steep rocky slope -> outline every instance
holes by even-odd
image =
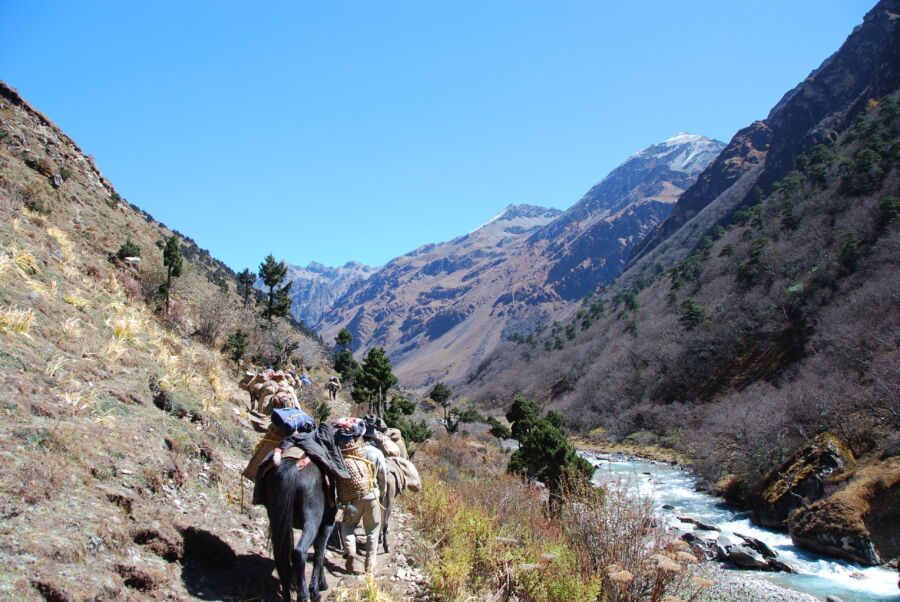
[[[429,245],[394,260],[365,281],[356,284],[315,327],[327,340],[343,327],[351,329],[358,349],[379,345],[387,349],[403,382],[412,386],[427,385],[437,380],[460,380],[506,337],[527,333],[566,314],[582,296],[618,275],[635,244],[666,216],[680,195],[724,144],[698,136],[683,134],[643,150],[623,163],[589,191],[582,200],[566,212],[526,206],[512,206],[477,230],[446,243]]]
[[[506,207],[503,212],[472,232],[446,243],[427,245],[391,261],[366,281],[360,282],[336,303],[335,309],[325,315],[316,328],[327,341],[342,327],[347,327],[354,335],[356,348],[365,349],[375,345],[387,347],[399,374],[410,382],[410,372],[404,373],[404,363],[419,353],[432,353],[429,373],[423,376],[443,378],[451,357],[467,361],[461,354],[483,355],[489,347],[499,341],[506,325],[530,321],[526,327],[533,327],[534,321],[546,316],[546,310],[532,308],[539,302],[553,300],[551,293],[542,294],[540,285],[523,279],[520,273],[528,267],[512,260],[532,233],[560,214],[558,210],[522,205]],[[495,303],[508,291],[515,291],[504,304],[506,320],[496,321],[492,319]],[[448,341],[453,341],[453,348],[448,351]]]
[[[795,156],[817,144],[834,140],[836,133],[844,129],[870,98],[877,98],[895,89],[900,82],[900,39],[896,24],[900,3],[887,1],[878,3],[836,53],[827,59],[804,80],[783,96],[764,121],[756,122],[737,133],[722,153],[699,177],[697,183],[685,192],[667,220],[637,247],[635,257],[645,255],[677,232],[685,233],[683,226],[709,205],[719,201],[721,207],[703,223],[704,228],[695,228],[695,235],[679,245],[695,245],[706,230],[716,224],[727,224],[737,207],[753,202],[752,187],[757,186],[767,191],[793,168]]]
[[[0,487],[0,598],[20,600],[272,599],[277,589],[266,541],[267,522],[259,508],[243,507],[239,474],[258,435],[246,413],[246,395],[235,387],[240,368],[218,351],[232,328],[242,326],[253,336],[254,310],[243,308],[230,271],[182,236],[175,234],[185,259],[181,276],[174,280],[171,311],[166,316],[155,293],[162,281],[162,254],[156,244],[174,233],[122,199],[77,145],[5,84],[0,83],[0,384],[0,453],[4,462]],[[314,380],[324,379],[321,349],[288,327],[277,331],[288,340],[309,342],[312,354],[304,358]],[[120,260],[115,252],[128,240],[140,247],[140,261]],[[315,388],[302,395],[308,404],[315,397]]]

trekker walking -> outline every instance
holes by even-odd
[[[364,566],[367,573],[375,573],[378,537],[381,525],[380,491],[385,487],[386,469],[386,461],[379,449],[365,443],[363,436],[365,432],[365,422],[358,418],[343,418],[332,423],[348,471],[352,479],[338,480],[338,495],[343,511],[341,527],[345,557],[345,567],[348,572],[355,573],[354,561],[359,558],[356,543],[355,530],[358,524],[362,522],[366,540],[364,555]]]
[[[330,397],[331,401],[336,399],[337,392],[341,387],[340,380],[335,376],[331,376],[326,386],[329,392]]]

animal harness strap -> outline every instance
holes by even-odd
[[[364,458],[352,455],[347,455],[343,457],[361,461],[365,464],[368,469],[369,473],[369,491],[373,490],[375,487],[375,480],[377,469],[376,465],[372,462]]]

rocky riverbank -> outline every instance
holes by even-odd
[[[625,443],[597,442],[585,437],[574,436],[570,438],[572,443],[579,451],[600,456],[615,455],[640,461],[648,461],[659,462],[678,467],[687,468],[692,461],[689,457],[674,450],[659,446],[650,445],[644,446]]]
[[[697,479],[679,465],[660,460],[650,460],[620,451],[612,454],[580,450],[598,469],[595,482],[626,483],[638,496],[651,501],[660,519],[659,524],[670,530],[673,537],[679,537],[693,546],[695,556],[726,563],[710,562],[705,564],[717,574],[708,578],[723,583],[724,589],[708,600],[804,600],[815,599],[783,587],[794,587],[818,595],[820,600],[829,594],[853,600],[870,599],[887,599],[896,592],[896,573],[882,568],[854,566],[831,558],[813,555],[797,548],[786,533],[764,530],[750,522],[748,512],[730,508],[721,501],[697,489]],[[732,567],[761,570],[740,570]],[[779,571],[777,578],[772,571]]]
[[[753,572],[725,569],[714,563],[710,578],[717,583],[710,600],[721,602],[772,601],[785,602],[820,602],[822,598],[782,587],[771,582],[761,575]]]

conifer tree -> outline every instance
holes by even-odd
[[[540,418],[540,408],[537,403],[517,396],[506,416],[512,425],[512,436],[520,442],[520,447],[511,456],[507,468],[509,472],[518,473],[543,481],[549,488],[552,502],[559,503],[558,493],[562,484],[562,478],[568,469],[573,468],[576,474],[588,479],[593,472],[593,467],[584,459],[576,455],[576,451],[565,435],[566,427],[566,420],[560,412],[550,411],[545,418]]]
[[[248,269],[245,269],[237,275],[238,289],[238,293],[242,296],[245,308],[248,305],[250,296],[252,292],[252,288],[258,277]]]
[[[353,337],[351,332],[346,328],[342,328],[335,338],[336,345],[341,348],[335,357],[334,368],[338,372],[345,383],[354,381],[358,375],[361,368],[359,364],[355,359],[351,348]]]
[[[167,279],[165,284],[160,287],[160,292],[164,294],[165,298],[166,316],[170,311],[170,296],[173,278],[180,277],[182,273],[183,259],[175,234],[166,240],[163,252],[163,263],[167,270]]]
[[[288,315],[291,304],[289,293],[293,283],[289,281],[286,285],[281,286],[287,274],[287,268],[284,262],[276,262],[272,254],[269,254],[264,261],[260,264],[258,274],[269,289],[266,306],[260,314],[271,323],[277,317],[283,317]]]
[[[342,350],[349,349],[351,344],[353,340],[353,336],[351,332],[346,328],[342,328],[339,332],[335,339],[336,344],[342,348]]]
[[[358,403],[369,402],[369,411],[378,415],[383,415],[386,395],[390,387],[397,383],[397,378],[392,372],[391,360],[386,354],[384,349],[380,347],[373,347],[368,353],[355,380],[351,394],[353,399]]]
[[[438,382],[430,392],[429,397],[443,408],[444,412],[444,425],[449,435],[457,431],[459,423],[459,413],[450,407],[450,398],[452,395],[452,390],[442,382]]]

